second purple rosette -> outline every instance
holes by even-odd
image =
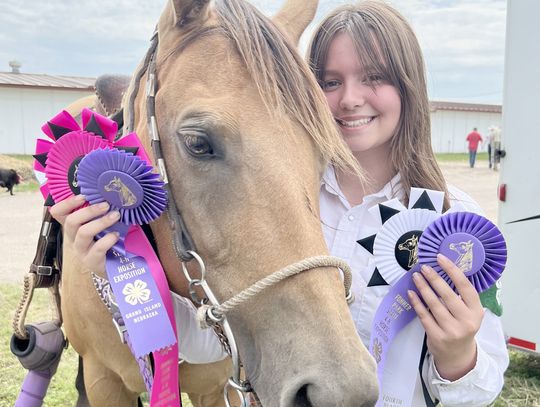
[[[117,210],[120,214],[120,221],[104,232],[119,231],[119,238],[115,245],[106,253],[106,274],[128,334],[128,342],[134,356],[139,360],[152,353],[154,362],[154,377],[145,381],[150,397],[150,405],[181,405],[177,378],[178,351],[172,304],[165,274],[159,261],[140,226],[158,218],[167,207],[167,197],[163,182],[147,162],[129,152],[107,147],[89,152],[79,163],[77,178],[80,190],[90,204],[94,204],[106,201],[112,210]],[[146,378],[146,368],[140,363],[142,376]]]
[[[90,204],[106,201],[111,205],[111,209],[120,211],[120,220],[127,225],[140,225],[148,223],[158,218],[165,209],[167,204],[167,194],[163,187],[164,183],[159,179],[159,175],[152,172],[152,167],[138,157],[130,153],[115,149],[97,149],[86,155],[81,162],[78,171],[78,181],[81,192]]]
[[[442,253],[457,265],[474,286],[479,293],[488,289],[498,280],[506,265],[507,253],[506,243],[499,229],[489,220],[476,214],[468,212],[453,212],[445,215],[429,225],[420,238],[418,245],[418,253],[419,263],[431,266],[451,287],[455,289],[453,282],[437,263],[437,253]]]

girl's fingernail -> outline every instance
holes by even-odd
[[[86,200],[84,195],[77,195],[76,197],[75,195],[75,200],[78,202],[84,202]]]
[[[438,260],[447,261],[449,260],[446,256],[441,253],[439,253],[438,252],[437,257]]]
[[[422,265],[421,268],[422,273],[426,275],[430,274],[431,270],[430,269],[427,265]]]
[[[109,218],[115,220],[113,219],[118,219],[120,215],[118,211],[113,211],[108,214],[108,216]]]
[[[414,280],[420,281],[418,280],[420,280],[420,276],[418,272],[414,272],[412,276]]]
[[[98,208],[102,210],[105,210],[109,208],[109,203],[107,202],[102,202],[98,204]]]

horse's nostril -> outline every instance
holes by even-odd
[[[313,406],[309,400],[308,395],[308,384],[306,384],[301,387],[300,388],[297,393],[294,402],[294,407],[313,407]]]

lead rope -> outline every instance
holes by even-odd
[[[204,304],[199,307],[197,314],[197,318],[201,328],[208,328],[211,323],[223,320],[225,315],[243,303],[260,293],[267,288],[272,286],[290,277],[310,269],[321,267],[336,267],[342,270],[344,278],[343,282],[345,289],[346,300],[350,304],[353,300],[353,296],[350,290],[352,279],[351,269],[345,261],[339,258],[331,256],[314,256],[288,266],[260,280],[238,294],[221,304],[215,305]]]
[[[219,303],[206,281],[206,269],[203,261],[197,253],[192,251],[190,255],[197,261],[200,269],[200,278],[192,278],[183,261],[182,270],[189,283],[189,290],[194,302],[201,306],[197,312],[197,319],[202,328],[219,327],[228,342],[227,350],[231,357],[233,364],[233,372],[225,387],[224,398],[226,407],[231,407],[229,391],[234,389],[240,398],[242,407],[249,407],[257,399],[253,389],[248,380],[241,380],[241,364],[239,352],[232,332],[226,314],[237,307],[268,288],[287,278],[313,268],[324,267],[336,267],[341,269],[343,273],[343,281],[346,299],[349,304],[355,300],[350,290],[352,279],[351,269],[344,260],[331,256],[317,256],[308,258],[288,266],[260,280],[222,304]],[[195,286],[200,286],[206,295],[206,299],[199,299],[195,290]]]
[[[32,299],[35,286],[35,282],[37,277],[34,273],[29,273],[24,277],[23,288],[23,292],[18,306],[15,312],[12,325],[15,335],[20,339],[28,339],[28,332],[25,326],[25,321],[28,310]]]

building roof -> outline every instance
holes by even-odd
[[[502,105],[482,104],[465,103],[457,102],[430,101],[430,111],[444,110],[463,111],[477,112],[498,113],[502,112]]]
[[[50,88],[65,89],[88,90],[94,90],[96,78],[69,76],[62,76],[42,74],[34,74],[7,72],[0,72],[0,86],[15,87]],[[454,102],[434,101],[430,101],[430,111],[442,110],[463,111],[477,112],[502,113],[502,105],[480,104]]]
[[[67,76],[61,76],[42,74],[31,74],[7,72],[0,72],[0,86],[17,87],[49,88],[87,90],[93,90],[96,78]]]

